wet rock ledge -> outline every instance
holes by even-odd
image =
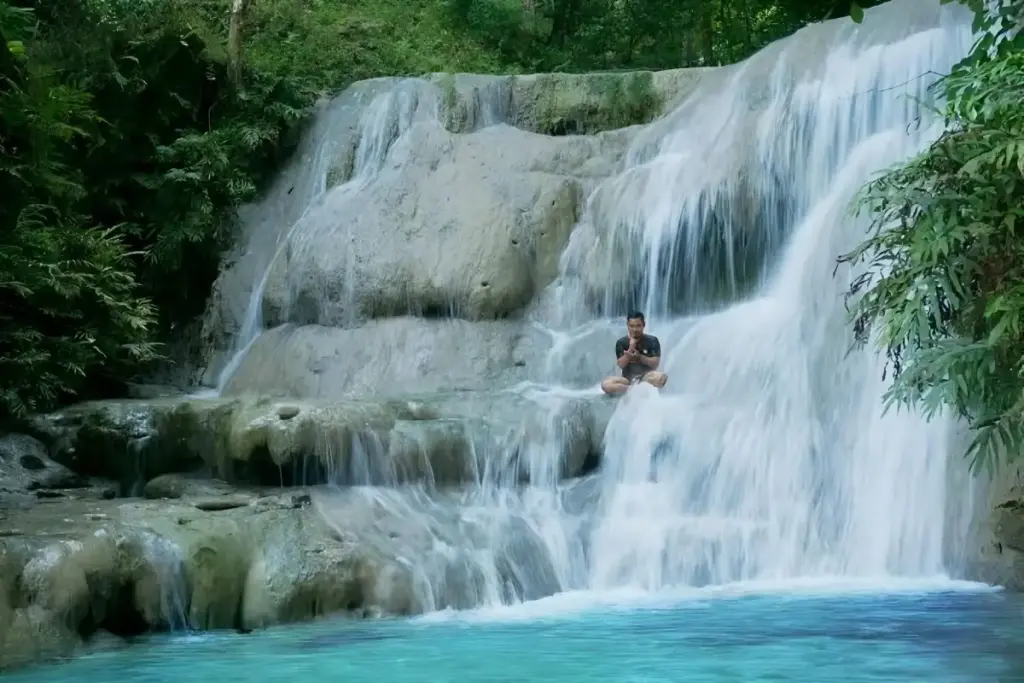
[[[444,395],[404,400],[318,403],[241,398],[204,400],[175,398],[91,403],[35,419],[32,433],[0,436],[0,669],[72,653],[102,633],[128,638],[152,631],[186,629],[254,629],[336,613],[359,618],[381,614],[404,615],[448,607],[463,608],[479,604],[496,590],[510,598],[538,598],[561,589],[535,531],[520,517],[477,510],[469,517],[462,505],[467,482],[489,482],[507,487],[579,477],[595,467],[609,407],[601,400],[561,401],[555,406],[497,392],[492,395]],[[477,559],[484,549],[499,549],[486,565]]]

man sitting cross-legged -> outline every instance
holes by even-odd
[[[601,388],[606,394],[613,395],[626,392],[631,385],[643,381],[660,389],[665,386],[668,377],[657,369],[660,363],[660,343],[657,337],[644,334],[645,318],[641,312],[632,312],[627,317],[627,336],[620,338],[616,343],[617,366],[622,370],[622,377],[611,376],[602,381]]]

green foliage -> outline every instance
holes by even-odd
[[[97,122],[89,97],[81,91],[56,83],[51,72],[36,69],[24,50],[33,23],[30,13],[0,3],[0,41],[6,48],[0,63],[0,196],[4,196],[0,209],[0,416],[19,416],[83,389],[87,377],[99,383],[130,366],[154,357],[148,338],[155,316],[151,303],[138,295],[129,253],[115,228],[94,228],[74,209],[86,192],[81,175],[67,163],[78,145],[87,141],[86,129]]]
[[[493,50],[452,23],[444,0],[261,0],[252,0],[246,27],[245,58],[251,69],[262,73],[284,75],[319,93],[336,91],[357,80],[383,76],[418,75],[435,72],[497,73],[510,68]],[[223,45],[227,28],[222,16],[228,0],[180,0],[193,17],[191,22],[214,28],[202,29],[210,44]],[[203,18],[196,18],[204,8]]]
[[[864,15],[864,11],[857,3],[853,2],[850,6],[850,15],[854,22],[859,23],[863,22]]]
[[[522,71],[591,71],[623,68],[651,69],[724,64],[742,59],[770,42],[794,31],[808,22],[860,11],[859,4],[844,0],[823,3],[819,0],[621,0],[447,0],[453,20],[496,52],[504,62]],[[877,5],[877,0],[859,3],[864,6]]]
[[[0,192],[3,196],[0,277],[5,296],[0,307],[0,416],[44,408],[87,387],[92,395],[110,392],[157,355],[155,342],[201,311],[224,249],[230,244],[235,207],[254,196],[288,148],[289,137],[315,97],[315,91],[285,77],[248,71],[242,89],[228,86],[223,62],[215,60],[174,3],[92,0],[17,8],[0,1],[0,27],[4,37],[3,90],[0,94]]]
[[[217,58],[194,28],[192,18],[177,4],[155,0],[139,3],[92,0],[48,9],[40,53],[56,63],[75,66],[64,78],[90,93],[99,121],[74,164],[92,181],[81,210],[103,225],[120,225],[130,246],[145,256],[138,268],[143,287],[159,306],[161,328],[166,332],[177,322],[197,315],[202,309],[222,253],[231,242],[234,208],[253,197],[287,150],[286,137],[303,116],[316,94],[297,79],[250,70],[240,90],[229,85],[224,61]]]
[[[873,225],[866,242],[839,260],[866,267],[850,289],[852,321],[858,343],[874,340],[887,352],[894,379],[887,395],[888,404],[920,405],[929,418],[945,407],[954,409],[976,431],[968,453],[974,469],[994,467],[1003,455],[1017,457],[1024,434],[1024,48],[1024,35],[1009,31],[1024,10],[1024,0],[1004,2],[998,14],[984,14],[982,1],[970,0],[977,17],[975,28],[985,32],[968,57],[938,84],[945,99],[946,133],[923,154],[869,183],[856,206],[873,212]]]

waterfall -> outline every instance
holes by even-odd
[[[910,4],[892,3],[870,13],[862,27],[849,22],[833,30],[827,51],[808,50],[825,25],[814,27],[730,70],[710,94],[694,97],[637,144],[625,171],[595,192],[587,219],[603,239],[572,243],[563,278],[596,278],[592,272],[628,272],[627,286],[607,287],[600,308],[617,314],[638,303],[651,319],[648,331],[661,337],[669,388],[662,393],[642,386],[625,397],[606,433],[604,468],[588,578],[590,588],[689,586],[821,576],[867,577],[939,575],[946,571],[943,543],[947,504],[963,492],[947,489],[951,425],[939,419],[930,424],[908,411],[883,414],[883,362],[872,348],[852,352],[842,299],[852,273],[835,267],[837,256],[853,248],[865,234],[866,220],[847,211],[858,189],[877,172],[922,150],[942,129],[929,110],[929,86],[969,50],[972,35],[960,8],[942,13],[938,25],[893,37],[891,24]],[[710,308],[681,328],[675,312],[700,309],[691,291],[717,279],[735,303]],[[753,277],[749,293],[736,302],[745,278]]]
[[[356,487],[318,500],[322,516],[340,528],[367,506],[406,525],[408,537],[381,535],[381,543],[411,565],[425,610],[514,602],[570,590],[695,588],[750,581],[928,579],[957,573],[949,539],[970,492],[956,465],[958,424],[941,418],[927,423],[911,410],[883,412],[883,359],[872,349],[853,350],[842,297],[855,274],[835,261],[864,237],[868,222],[848,210],[857,192],[873,175],[921,151],[942,132],[928,87],[968,52],[972,41],[970,13],[961,6],[921,0],[897,0],[868,11],[862,25],[845,18],[812,25],[735,66],[714,70],[672,112],[634,132],[614,174],[587,186],[589,198],[565,249],[556,281],[539,295],[521,323],[550,335],[546,362],[533,380],[501,389],[536,402],[547,419],[506,440],[481,440],[475,457],[475,483],[460,490]],[[408,79],[363,106],[351,172],[339,186],[328,188],[328,170],[338,164],[337,124],[326,119],[303,164],[307,200],[278,222],[273,244],[253,268],[233,356],[220,378],[222,390],[262,328],[263,291],[273,268],[286,268],[283,255],[306,249],[304,262],[318,269],[317,245],[347,243],[342,221],[302,221],[332,192],[331,212],[359,211],[357,189],[384,167],[401,170],[400,140],[415,122],[439,116],[440,91],[427,80]],[[660,337],[669,384],[662,392],[640,385],[612,405],[599,472],[565,484],[558,466],[568,405],[597,393],[593,382],[613,369],[611,345],[626,311],[636,307],[647,313],[649,333]],[[348,284],[307,301],[280,296],[293,310],[275,313],[277,322],[318,322],[318,343],[330,348],[332,329],[361,325]],[[516,118],[507,80],[480,78],[462,114],[476,126],[501,125]],[[392,360],[382,352],[377,358],[413,369],[428,358]],[[431,338],[470,344],[469,333]],[[437,555],[411,560],[424,547]],[[287,283],[298,274],[286,271],[277,280]]]
[[[281,187],[288,186],[287,195],[299,190],[293,202],[293,214],[286,217],[273,213],[274,220],[291,222],[284,232],[258,224],[252,227],[247,251],[259,253],[259,241],[267,239],[268,232],[278,237],[269,252],[270,256],[255,266],[257,279],[245,302],[244,313],[227,360],[217,377],[216,392],[221,394],[264,327],[263,296],[273,268],[287,249],[310,249],[316,236],[302,230],[304,217],[317,207],[328,190],[349,193],[372,180],[395,140],[417,120],[439,116],[437,94],[424,88],[424,83],[414,79],[406,79],[380,93],[380,81],[369,81],[365,90],[355,90],[331,103],[318,113],[311,134],[307,135],[305,154],[300,153],[291,173],[284,172],[264,204],[281,203]],[[338,128],[351,114],[354,107],[361,111],[352,140],[339,139]],[[343,176],[339,187],[331,187],[332,173]],[[256,210],[255,217],[264,219],[265,215]]]

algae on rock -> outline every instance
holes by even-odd
[[[655,89],[653,72],[612,72],[583,74],[544,74],[519,77],[514,80],[513,87],[517,126],[548,135],[585,135],[648,123],[661,113],[665,97]]]
[[[55,461],[89,475],[117,480],[123,494],[142,495],[148,482],[163,475],[205,472],[226,482],[253,485],[363,484],[370,485],[422,484],[432,487],[479,481],[487,459],[497,458],[512,482],[576,477],[592,466],[606,417],[586,401],[569,402],[558,410],[501,392],[490,395],[475,395],[471,405],[442,395],[371,400],[335,399],[323,401],[254,398],[168,399],[87,403],[34,420],[38,436],[49,444]],[[551,441],[543,458],[531,458],[539,443]]]
[[[511,522],[507,509],[481,519],[479,511],[465,515],[457,497],[442,497],[428,503],[411,492],[348,489],[297,495],[251,494],[249,504],[211,513],[188,501],[61,501],[13,511],[12,521],[31,535],[0,539],[0,669],[69,653],[102,630],[121,637],[175,628],[247,630],[339,613],[359,618],[376,614],[405,615],[480,604],[488,590],[501,590],[509,600],[550,595],[562,588],[550,562],[538,561],[540,538],[529,524]],[[482,548],[499,548],[493,565],[479,562]],[[440,538],[453,552],[435,551]]]

